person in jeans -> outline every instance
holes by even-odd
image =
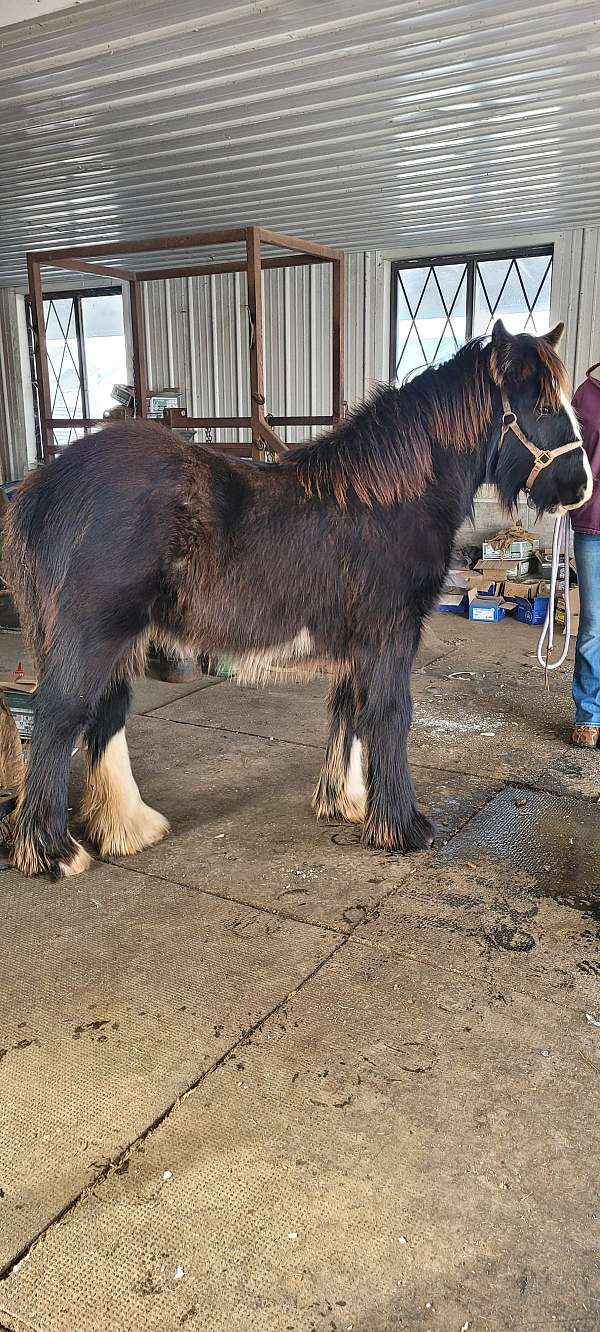
[[[572,512],[571,519],[574,532],[574,549],[580,596],[580,616],[576,650],[572,692],[575,705],[575,727],[572,734],[572,744],[585,748],[597,748],[600,737],[600,382],[592,373],[600,367],[600,362],[588,369],[585,380],[575,393],[573,403],[581,425],[582,435],[594,479],[594,489],[591,499],[579,509]]]

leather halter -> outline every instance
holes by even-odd
[[[535,462],[524,485],[524,490],[530,490],[541,471],[547,467],[558,457],[579,448],[583,450],[583,443],[579,440],[573,440],[552,450],[541,449],[525,437],[518,424],[506,393],[502,389],[501,393],[503,412],[500,437],[498,447],[498,453],[504,442],[506,434],[511,431],[529,452],[534,456]]]

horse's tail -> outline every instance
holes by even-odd
[[[60,567],[65,567],[66,549],[70,535],[63,525],[50,521],[44,484],[45,470],[33,474],[24,481],[8,504],[3,518],[2,575],[15,603],[25,641],[38,673],[42,673],[60,589]]]

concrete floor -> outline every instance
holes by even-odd
[[[173,834],[159,847],[60,884],[0,873],[0,1327],[16,1332],[396,1332],[596,1331],[600,1326],[599,1092],[600,1088],[600,756],[568,749],[570,674],[561,672],[548,697],[534,659],[536,631],[512,623],[478,626],[438,614],[416,670],[412,760],[420,798],[439,821],[435,851],[400,859],[360,850],[354,829],[315,824],[308,805],[325,735],[324,684],[282,685],[257,692],[213,680],[188,688],[143,681],[129,729],[132,762],[144,795],[170,817]],[[15,664],[20,643],[8,634],[0,642],[0,666]]]

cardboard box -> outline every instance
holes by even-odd
[[[458,614],[464,614],[467,607],[467,602],[465,590],[454,591],[450,590],[444,590],[437,603],[435,609],[442,612]]]
[[[539,549],[539,538],[527,538],[520,540],[513,540],[509,546],[503,548],[496,545],[493,540],[483,542],[483,560],[499,560],[514,559],[519,560],[528,559],[534,551]]]
[[[161,418],[165,409],[172,408],[177,409],[181,407],[182,403],[182,391],[178,388],[165,388],[160,390],[150,390],[147,400],[147,408],[149,416]]]
[[[484,560],[478,563],[476,570],[492,578],[503,582],[507,578],[521,578],[529,573],[529,559],[519,560],[510,559],[504,560]]]
[[[579,628],[580,608],[580,596],[578,587],[571,587],[570,592],[571,618],[571,634],[577,634]],[[566,616],[564,595],[557,597],[555,608],[555,622],[559,627],[564,627],[566,622]]]
[[[535,577],[527,579],[519,580],[506,579],[504,586],[504,595],[506,599],[532,599],[539,594],[548,594],[542,592],[543,584]]]
[[[111,398],[123,406],[133,408],[134,402],[134,387],[129,385],[119,384],[115,384],[111,392]]]
[[[13,676],[1,676],[0,681],[0,691],[10,712],[14,719],[20,739],[25,742],[32,736],[34,715],[33,696],[37,687],[37,681],[32,678],[23,676],[17,679]]]
[[[488,575],[477,569],[472,569],[462,568],[460,569],[451,569],[447,575],[446,586],[448,588],[452,585],[456,587],[461,586],[467,591],[473,590],[484,591],[493,591],[494,587],[494,579]]]
[[[468,588],[468,578],[462,570],[454,570],[450,569],[447,574],[444,587],[436,605],[435,609],[448,613],[463,614],[466,610],[466,595]]]
[[[536,595],[533,599],[527,598],[517,598],[516,617],[521,623],[536,625],[543,625],[547,613],[549,597]]]

